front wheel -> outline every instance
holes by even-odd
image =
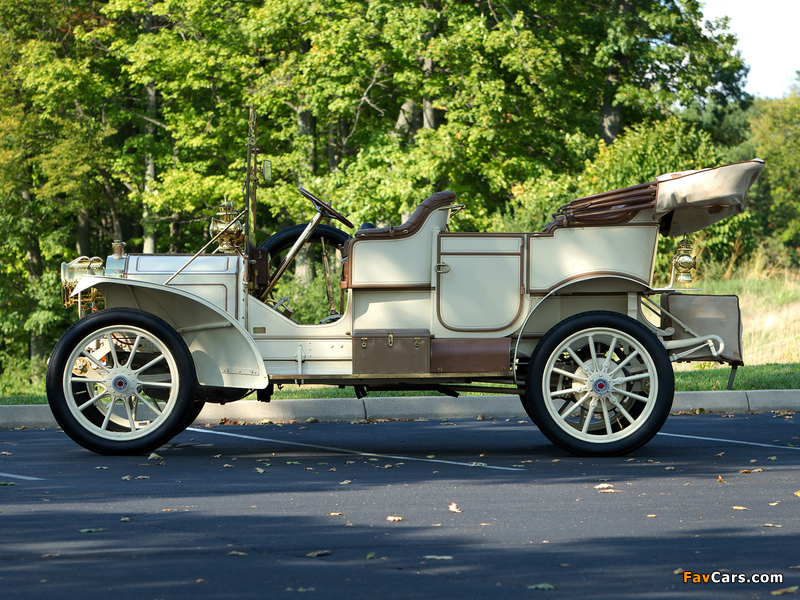
[[[553,327],[538,344],[528,372],[526,383],[526,398],[529,414],[547,438],[560,447],[577,455],[610,456],[626,454],[646,444],[659,431],[669,414],[674,394],[674,374],[666,351],[660,341],[643,324],[622,314],[602,311],[594,311],[573,316]]]
[[[56,346],[48,365],[46,382],[48,401],[56,421],[73,440],[87,449],[101,454],[130,455],[146,453],[164,444],[183,429],[195,408],[195,372],[192,358],[184,341],[176,331],[160,318],[136,309],[118,308],[104,310],[82,319],[68,329]]]

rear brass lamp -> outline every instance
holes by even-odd
[[[691,283],[693,279],[691,273],[692,269],[696,268],[696,257],[692,255],[692,247],[690,242],[685,238],[678,243],[678,245],[676,253],[672,261],[673,269],[678,283]]]

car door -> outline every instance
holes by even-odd
[[[446,330],[462,332],[486,332],[503,330],[513,324],[519,316],[522,308],[524,285],[523,236],[504,234],[459,234],[441,233],[438,242],[437,262],[434,268],[436,279],[436,309],[438,321]]]

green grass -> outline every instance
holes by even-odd
[[[800,389],[800,364],[770,364],[739,367],[732,389],[738,391]],[[726,390],[730,371],[729,367],[715,368],[696,368],[689,370],[675,371],[676,391],[703,391]],[[276,390],[273,399],[344,398],[353,398],[355,395],[352,387],[339,388],[334,386],[288,386],[281,390]],[[32,396],[17,395],[0,397],[0,405],[35,405],[48,403],[45,396]],[[392,397],[441,395],[434,392],[398,392],[372,392],[371,396]]]
[[[774,390],[796,389],[800,388],[800,364],[773,364],[744,366],[738,369],[733,386],[733,391]],[[676,391],[703,391],[726,390],[730,371],[729,367],[721,368],[695,368],[690,370],[676,371]]]
[[[29,405],[46,404],[47,400],[45,396],[33,396],[13,395],[11,396],[0,396],[0,406],[5,405]]]

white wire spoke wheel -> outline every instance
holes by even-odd
[[[622,314],[599,311],[572,316],[551,329],[537,346],[528,374],[527,389],[528,408],[539,428],[553,443],[573,453],[584,455],[619,455],[633,451],[648,442],[661,428],[669,412],[674,394],[674,377],[667,353],[660,341],[642,324]]]
[[[126,308],[103,310],[74,324],[59,341],[48,366],[47,382],[48,400],[58,423],[71,438],[88,449],[103,454],[135,454],[147,452],[164,444],[179,431],[194,405],[195,374],[192,359],[184,342],[177,332],[164,321],[145,312]]]

